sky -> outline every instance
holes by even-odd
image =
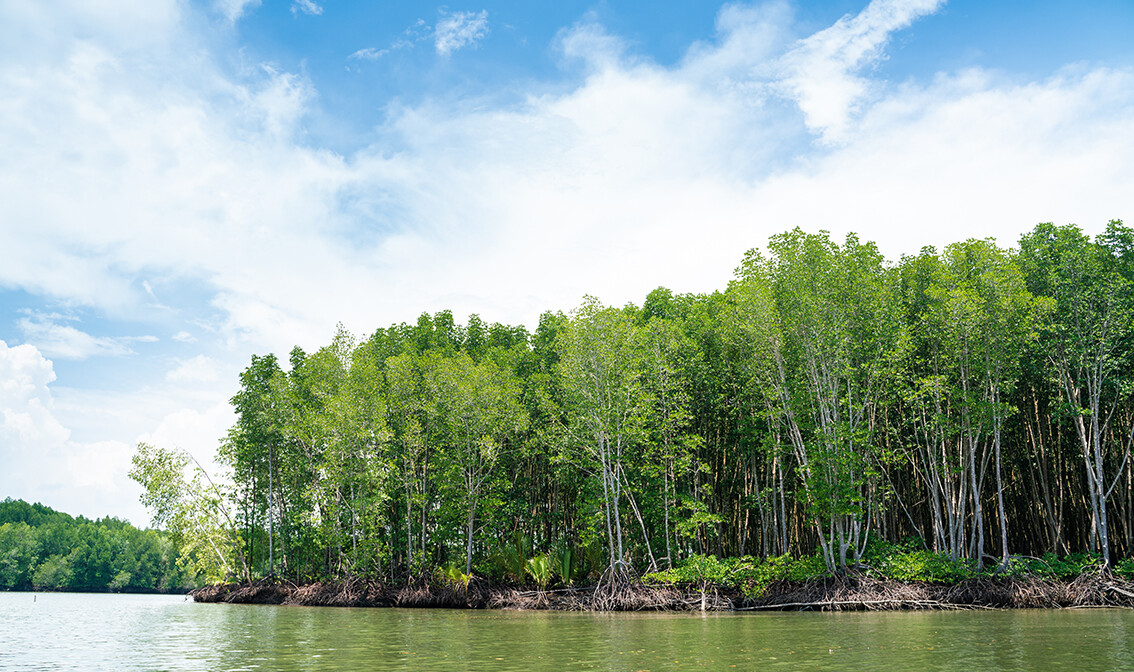
[[[138,441],[185,449],[208,465],[234,417],[228,403],[251,356],[328,344],[339,323],[359,336],[439,310],[533,328],[543,310],[571,310],[589,293],[609,304],[638,303],[658,285],[683,293],[723,290],[746,251],[793,227],[873,239],[890,259],[973,237],[994,237],[1006,247],[1039,222],[1074,223],[1095,234],[1111,219],[1134,219],[1134,5],[1126,1],[903,0],[728,3],[620,0],[443,4],[302,0],[0,0],[0,496],[36,501],[72,514],[150,522],[126,473]]]

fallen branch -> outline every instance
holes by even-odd
[[[1124,590],[1112,584],[1108,583],[1107,582],[1106,587],[1110,590],[1130,598],[1134,598],[1134,593]]]

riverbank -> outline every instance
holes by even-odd
[[[1134,583],[1106,572],[1090,572],[1069,581],[1037,576],[1013,577],[973,577],[951,585],[878,579],[863,574],[850,574],[799,581],[782,581],[771,584],[758,596],[747,596],[736,590],[718,586],[664,585],[634,582],[618,588],[574,587],[542,591],[476,580],[466,588],[442,582],[423,582],[398,586],[363,579],[298,585],[285,581],[266,580],[205,586],[190,593],[196,602],[312,606],[556,610],[589,611],[638,611],[875,610],[1061,608],[1117,607],[1134,608]]]

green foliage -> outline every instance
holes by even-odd
[[[497,553],[492,556],[492,561],[497,577],[505,578],[517,583],[522,583],[528,571],[527,564],[531,548],[531,538],[517,531],[512,536],[509,544],[505,544]]]
[[[193,576],[187,575],[177,566],[167,534],[154,530],[141,530],[114,518],[91,520],[81,517],[75,518],[39,504],[30,505],[22,501],[7,499],[0,503],[0,520],[13,521],[0,524],[0,590],[25,590],[33,588],[47,590],[167,592],[197,586]]]
[[[119,591],[127,587],[131,584],[131,573],[125,570],[119,570],[108,584],[108,587],[112,590]]]
[[[71,586],[73,572],[69,556],[55,555],[44,560],[35,570],[32,582],[33,587],[39,590],[63,589]]]
[[[947,554],[925,550],[920,539],[908,538],[899,543],[876,540],[871,542],[863,556],[863,569],[884,578],[906,582],[926,582],[950,585],[975,576],[1047,576],[1069,580],[1098,567],[1101,561],[1099,554],[1081,553],[1060,557],[1050,553],[1040,558],[1013,557],[1005,570],[990,568],[977,571],[971,561],[951,559]],[[714,556],[693,555],[673,569],[649,574],[642,578],[648,582],[671,584],[713,585],[723,588],[740,590],[749,597],[759,596],[771,584],[778,581],[804,581],[829,575],[821,556],[816,555],[794,558],[787,555],[770,557],[762,560],[746,557],[720,559]],[[1134,558],[1118,562],[1114,571],[1123,576],[1134,577]]]
[[[179,551],[178,564],[194,575],[201,574],[208,581],[226,580],[236,576],[238,568],[242,565],[241,542],[225,503],[224,493],[214,485],[199,464],[194,466],[191,477],[186,477],[192,457],[183,451],[163,449],[141,443],[133,458],[133,468],[128,474],[145,489],[140,499],[153,513],[153,524],[166,525]],[[248,573],[245,565],[241,574],[246,577]]]
[[[214,577],[282,572],[297,579],[360,574],[395,579],[436,574],[454,582],[477,571],[519,583],[536,573],[568,583],[677,565],[655,579],[761,589],[770,582],[854,570],[902,580],[944,582],[995,571],[1069,574],[1082,569],[1071,559],[1028,560],[1054,548],[1129,553],[1134,544],[1128,520],[1134,462],[1126,455],[1134,414],[1134,232],[1114,221],[1094,239],[1075,226],[1040,225],[1011,251],[990,240],[967,240],[888,263],[873,242],[798,229],[774,236],[764,251],[749,250],[726,291],[683,296],[658,287],[638,305],[608,306],[589,296],[571,313],[544,312],[534,333],[470,316],[464,326],[445,310],[357,338],[340,327],[330,343],[314,351],[253,357],[232,400],[238,419],[220,450],[232,487],[213,487],[175,451],[138,447],[145,499],[188,563]],[[41,556],[103,557],[115,543],[94,538],[78,546],[69,538],[38,540]],[[15,539],[0,561],[0,581],[31,582],[34,574]],[[70,582],[139,582],[140,571],[121,567],[116,572],[75,570]],[[47,513],[25,506],[0,523],[23,524]],[[879,538],[910,533],[925,535],[926,544]],[[987,568],[983,561],[998,551],[1003,561]]]
[[[450,561],[438,567],[438,575],[441,579],[462,590],[467,591],[468,586],[473,574],[464,572],[464,564],[457,561]]]
[[[675,568],[646,575],[643,580],[656,583],[712,585],[740,590],[749,597],[759,596],[771,584],[778,581],[802,581],[828,575],[823,558],[817,555],[794,558],[787,555],[770,557],[762,560],[747,556],[721,559],[714,556],[692,555]]]
[[[679,500],[684,515],[680,517],[675,526],[676,535],[690,539],[695,538],[707,528],[724,522],[724,518],[719,514],[710,513],[705,502],[686,497]]]
[[[973,562],[965,559],[955,560],[945,554],[924,549],[922,539],[908,538],[899,543],[892,543],[881,540],[872,540],[864,557],[867,568],[886,578],[902,581],[951,584],[976,576],[994,577],[999,576],[1039,576],[1070,580],[1101,566],[1102,558],[1098,553],[1082,552],[1061,556],[1049,552],[1040,557],[1011,556],[1006,567],[990,566],[978,570]],[[1126,560],[1115,566],[1116,573],[1134,572],[1134,561]]]
[[[751,558],[729,558],[723,560],[715,556],[695,554],[687,558],[675,568],[647,576],[663,582],[676,583],[711,583],[719,585],[735,585],[738,574],[748,572],[752,569]]]
[[[528,559],[525,566],[526,573],[534,580],[541,589],[545,588],[554,576],[552,561],[547,554],[539,554]]]
[[[35,529],[22,521],[17,523],[6,522],[0,526],[0,588],[10,589],[27,587],[31,584],[33,571],[38,558]]]
[[[1130,558],[1124,558],[1117,562],[1114,567],[1114,572],[1128,580],[1134,580],[1134,559]]]
[[[574,582],[576,572],[580,563],[576,549],[570,540],[564,539],[555,547],[549,557],[552,572],[563,584],[570,584]]]
[[[925,549],[921,540],[917,538],[908,538],[899,543],[893,543],[878,539],[871,540],[864,555],[863,560],[865,566],[886,578],[908,582],[925,582],[951,584],[974,575],[969,563],[955,560],[946,554]]]
[[[1102,559],[1098,553],[1082,552],[1061,556],[1048,552],[1038,559],[1030,558],[1020,559],[1019,571],[1033,574],[1053,576],[1063,579],[1071,579],[1100,566]],[[1125,561],[1127,568],[1134,569],[1134,564],[1128,559],[1117,564],[1115,568],[1116,573],[1123,573],[1120,569]]]

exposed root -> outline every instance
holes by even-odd
[[[1077,607],[1094,606],[1109,606],[1134,607],[1134,583],[1118,577],[1104,567],[1097,571],[1083,574],[1078,577],[1067,586],[1071,606]]]
[[[735,608],[739,610],[772,609],[818,610],[830,611],[890,609],[932,609],[955,608],[955,606],[938,598],[927,584],[885,581],[861,574],[845,574],[799,582],[786,581],[773,583],[765,592],[763,597],[753,600],[744,600]]]
[[[1093,572],[1082,575],[1070,583],[1056,579],[1033,576],[1023,577],[978,577],[965,580],[951,586],[878,580],[864,575],[850,574],[802,582],[783,582],[770,586],[763,597],[753,600],[744,600],[737,608],[742,610],[797,609],[827,610],[920,609],[1055,608],[1098,606],[1134,607],[1134,585],[1107,572]]]
[[[867,575],[852,573],[803,581],[773,583],[756,599],[712,586],[647,584],[627,576],[617,581],[606,577],[596,586],[562,588],[551,590],[522,590],[514,586],[475,578],[467,587],[444,582],[418,581],[394,586],[363,579],[300,585],[268,579],[248,584],[222,584],[204,587],[190,593],[197,602],[331,606],[480,608],[577,611],[699,611],[812,610],[833,611],[856,610],[1134,607],[1134,584],[1102,569],[1082,575],[1070,582],[1038,577],[978,577],[951,585],[881,580]]]
[[[309,584],[291,589],[292,593],[283,604],[311,606],[350,606],[383,607],[393,606],[394,602],[387,588],[381,584],[360,579],[355,579],[341,583],[333,582]]]

